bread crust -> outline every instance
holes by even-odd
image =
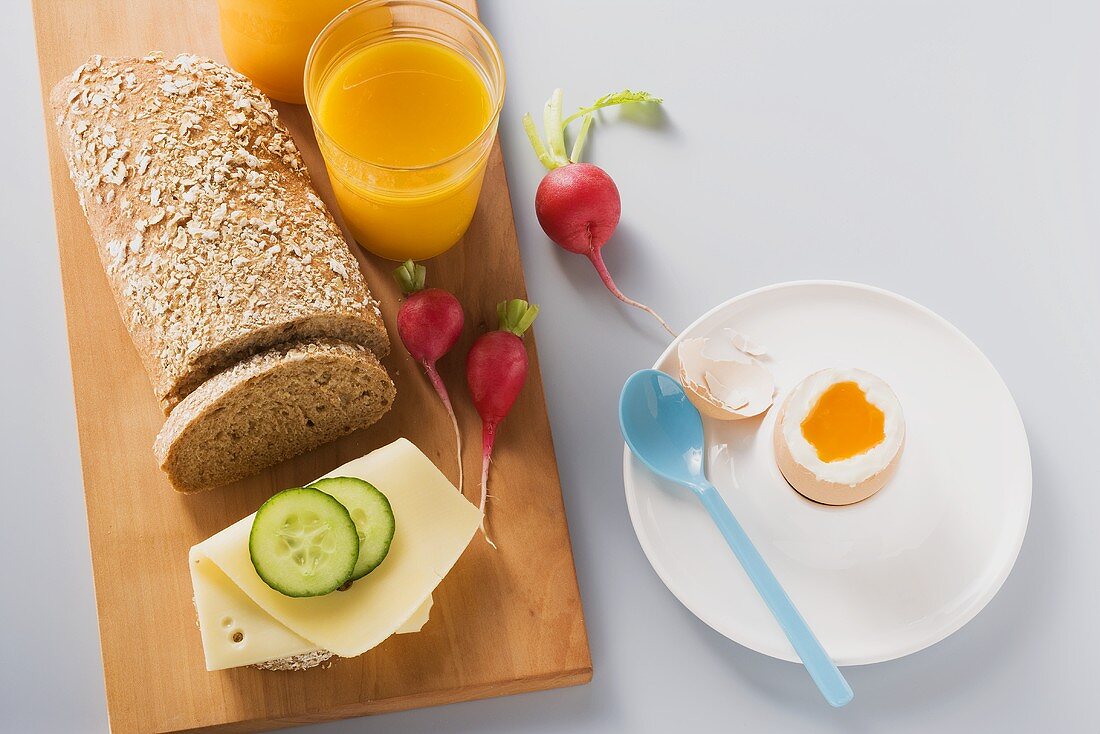
[[[314,192],[300,153],[267,98],[242,75],[213,61],[184,53],[170,59],[154,53],[141,58],[92,58],[54,88],[50,101],[70,171],[118,307],[166,413],[212,375],[272,345],[317,337],[331,337],[365,346],[381,357],[388,353],[389,343],[377,303],[371,296],[355,258],[325,205]]]

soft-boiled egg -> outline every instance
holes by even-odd
[[[772,404],[775,392],[775,384],[772,373],[758,360],[767,351],[733,329],[724,329],[722,334],[711,337],[685,339],[679,344],[680,380],[690,400],[702,414],[720,420],[738,420],[762,414]]]
[[[776,460],[782,474],[795,490],[811,500],[830,505],[848,505],[870,497],[887,483],[896,469],[905,440],[905,427],[901,405],[892,389],[883,380],[868,372],[857,369],[826,369],[810,375],[792,390],[780,409],[773,436]]]

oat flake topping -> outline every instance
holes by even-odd
[[[92,58],[54,89],[53,104],[71,176],[95,237],[122,316],[145,360],[159,397],[170,407],[230,358],[240,358],[238,347],[250,350],[285,337],[311,318],[358,320],[365,324],[342,327],[381,355],[388,349],[377,305],[369,293],[358,265],[327,209],[313,191],[301,155],[268,99],[241,74],[209,60],[185,53],[170,59],[154,53],[143,58]],[[266,328],[271,338],[256,336]]]

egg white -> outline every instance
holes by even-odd
[[[809,376],[795,388],[788,399],[783,422],[782,436],[794,460],[822,481],[854,487],[885,470],[897,455],[904,441],[904,418],[900,402],[891,388],[883,380],[861,369],[832,369],[821,370]],[[880,409],[884,415],[884,440],[864,452],[843,460],[825,462],[820,459],[814,446],[807,441],[802,432],[801,425],[820,397],[830,386],[844,382],[854,382],[862,389],[868,402]]]

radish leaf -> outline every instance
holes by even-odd
[[[632,103],[649,103],[660,104],[664,100],[644,91],[634,91],[627,89],[619,92],[610,93],[599,98],[590,106],[581,108],[576,112],[563,120],[561,125],[566,126],[574,120],[603,108],[618,105]]]

